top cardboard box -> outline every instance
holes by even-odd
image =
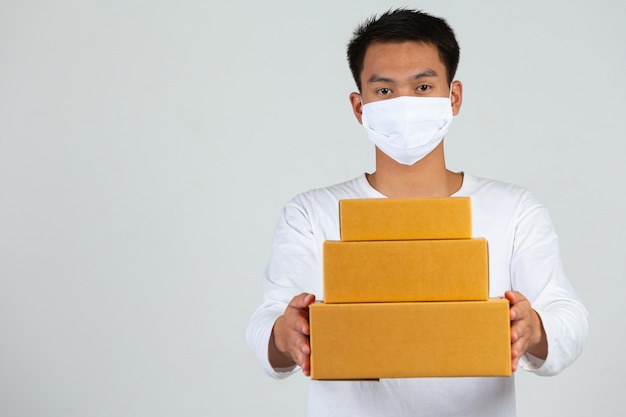
[[[385,198],[375,199],[348,199],[339,201],[340,228],[341,240],[346,241],[399,240],[434,239],[467,239],[472,237],[471,206],[471,201],[469,197],[450,197],[446,198],[396,199]]]

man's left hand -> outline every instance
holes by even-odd
[[[504,296],[510,301],[511,342],[512,371],[516,372],[519,359],[527,352],[541,359],[546,359],[548,351],[547,340],[541,319],[536,311],[532,308],[530,303],[527,298],[517,291],[507,291]]]

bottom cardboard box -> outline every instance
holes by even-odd
[[[311,379],[369,379],[415,377],[506,376],[511,376],[509,302],[505,299],[491,299],[486,301],[378,303],[333,304],[315,303],[310,306]]]

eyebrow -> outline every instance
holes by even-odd
[[[392,79],[379,74],[374,74],[368,79],[368,83],[375,83],[379,82],[390,83],[395,83],[395,80]],[[428,77],[434,77],[438,76],[437,72],[432,69],[427,69],[415,75],[410,79],[417,80],[421,78]]]

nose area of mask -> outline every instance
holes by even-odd
[[[452,120],[452,110],[450,98],[444,97],[413,97],[407,96],[373,102],[363,105],[362,112],[362,122],[370,140],[385,153],[397,161],[404,164],[412,164],[433,150],[443,138]]]

